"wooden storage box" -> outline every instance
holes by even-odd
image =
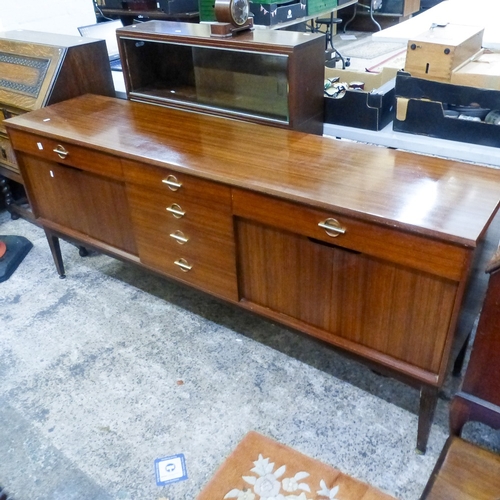
[[[449,82],[453,71],[481,50],[484,28],[469,26],[448,24],[444,26],[437,26],[408,41],[405,70],[413,76],[436,81]]]
[[[395,107],[395,78],[398,70],[391,68],[383,68],[380,73],[373,73],[349,70],[325,68],[325,79],[339,77],[341,82],[349,83],[356,81],[365,83],[364,90],[347,90],[342,98],[334,98],[325,96],[324,103],[325,123],[347,126],[376,131],[380,130],[390,123],[394,117]]]

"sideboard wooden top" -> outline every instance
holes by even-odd
[[[266,126],[94,95],[86,95],[7,120],[6,126],[81,145],[87,145],[101,151],[217,181],[317,207],[341,213],[468,246],[473,246],[498,207],[500,199],[500,170],[362,144],[347,142]]]

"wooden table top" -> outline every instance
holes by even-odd
[[[46,137],[57,138],[79,145],[88,145],[98,150],[191,174],[201,177],[352,216],[467,246],[473,246],[498,207],[500,199],[500,170],[369,145],[347,142],[273,127],[100,96],[86,95],[7,120],[7,125],[15,129],[36,131]]]

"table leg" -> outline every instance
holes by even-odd
[[[420,403],[418,424],[417,445],[417,452],[424,454],[426,450],[431,427],[438,399],[438,388],[430,386],[422,386],[420,394]]]
[[[64,265],[60,248],[59,238],[49,231],[50,230],[44,229],[45,233],[54,261],[56,268],[60,278],[63,279],[66,277],[65,274]]]

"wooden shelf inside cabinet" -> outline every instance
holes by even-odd
[[[161,21],[150,21],[117,30],[128,98],[132,100],[197,111],[202,113],[219,115],[322,135],[323,110],[324,46],[323,35],[259,30],[238,33],[231,37],[225,38],[211,36],[210,25]]]
[[[87,93],[115,96],[114,89],[105,41],[73,36],[62,35],[26,30],[0,32],[0,178],[2,182],[7,204],[10,211],[26,218],[26,213],[13,199],[8,181],[24,184],[13,149],[1,119],[9,118]]]

